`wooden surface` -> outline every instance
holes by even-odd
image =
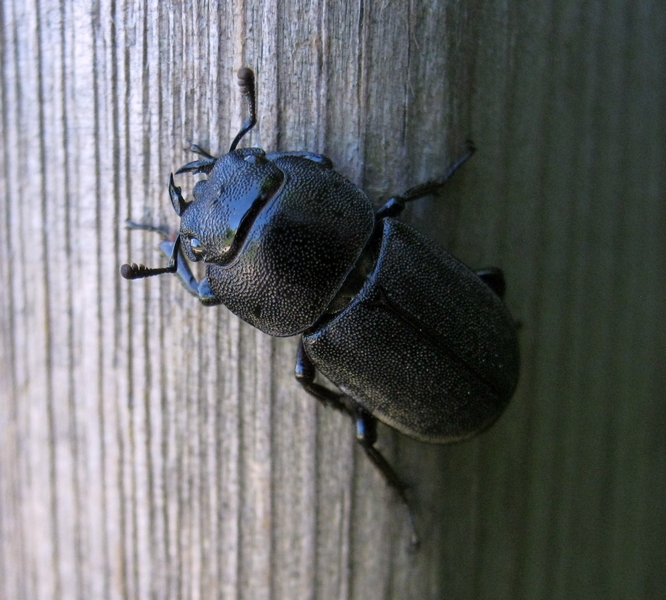
[[[408,2],[253,1],[213,3],[5,0],[0,5],[0,211],[0,598],[440,599],[655,598],[666,596],[665,364],[666,259],[666,5],[658,0]],[[409,530],[401,507],[356,447],[351,424],[302,393],[292,376],[296,339],[269,339],[221,309],[204,309],[169,276],[129,283],[117,275],[121,262],[163,263],[153,235],[125,231],[125,218],[178,226],[165,191],[169,173],[191,158],[184,148],[194,141],[216,153],[225,152],[243,117],[234,73],[244,63],[257,71],[260,124],[248,141],[268,149],[305,149],[330,155],[339,169],[376,199],[440,174],[471,136],[480,150],[443,195],[411,206],[405,218],[472,266],[501,265],[508,279],[507,305],[521,322],[522,374],[517,395],[497,426],[474,441],[446,448],[419,444],[382,428],[380,445],[409,484],[423,544],[417,554],[407,552]]]

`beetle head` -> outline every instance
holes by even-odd
[[[190,260],[225,264],[231,261],[240,247],[257,215],[279,188],[284,177],[281,171],[265,157],[264,151],[256,148],[236,150],[238,143],[256,125],[256,99],[253,70],[243,66],[238,72],[238,83],[242,96],[247,99],[249,114],[232,143],[228,154],[216,160],[205,152],[198,152],[206,157],[198,162],[187,165],[178,172],[208,172],[208,167],[213,164],[209,178],[196,184],[193,191],[194,199],[189,203],[183,198],[171,175],[169,185],[170,198],[175,211],[181,218],[181,230],[174,243],[168,266],[164,268],[148,268],[143,265],[125,264],[121,266],[121,275],[127,279],[137,279],[167,273],[175,273],[178,265],[178,255],[181,248]]]
[[[266,159],[264,151],[258,148],[245,148],[230,152],[216,161],[208,179],[199,181],[193,188],[193,201],[186,204],[179,194],[172,194],[172,202],[176,211],[181,217],[180,237],[182,249],[190,260],[222,264],[230,262],[239,250],[256,217],[281,186],[284,176],[274,163]]]

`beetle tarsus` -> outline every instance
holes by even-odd
[[[396,492],[406,509],[412,533],[410,544],[413,550],[419,546],[419,540],[415,525],[415,521],[406,495],[407,485],[402,482],[384,456],[376,449],[374,445],[377,439],[377,419],[364,410],[359,408],[355,416],[355,420],[357,440],[365,452],[367,456],[382,476],[387,484]]]

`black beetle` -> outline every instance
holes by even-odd
[[[189,291],[207,305],[223,304],[244,321],[273,336],[301,335],[294,374],[301,385],[317,399],[350,415],[356,423],[357,439],[373,463],[407,506],[405,487],[375,446],[377,419],[407,435],[425,442],[445,443],[469,438],[492,424],[505,408],[516,386],[520,362],[515,324],[501,300],[505,287],[502,271],[492,268],[474,272],[407,225],[395,219],[409,202],[439,189],[474,152],[472,145],[442,178],[413,187],[377,209],[360,189],[335,172],[328,157],[307,152],[279,152],[267,154],[259,148],[235,149],[241,139],[256,123],[254,73],[247,67],[238,71],[239,85],[249,104],[249,115],[226,155],[216,158],[195,145],[191,149],[202,157],[182,167],[176,173],[204,173],[209,177],[195,184],[191,203],[186,201],[170,176],[169,193],[175,211],[181,218],[180,231],[174,242],[164,241],[159,245],[170,258],[167,268],[151,269],[135,264],[122,266],[120,274],[128,280],[177,271]],[[197,282],[181,255],[206,263],[206,277]],[[339,394],[315,382],[316,369],[344,392]],[[159,231],[154,227],[130,223],[130,227]]]

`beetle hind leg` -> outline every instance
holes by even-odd
[[[302,387],[326,406],[330,406],[347,414],[354,420],[356,431],[357,440],[370,460],[387,484],[396,492],[406,509],[412,532],[411,547],[415,549],[419,543],[413,515],[406,496],[407,486],[402,482],[386,459],[374,445],[377,439],[377,419],[358,406],[356,402],[344,394],[337,393],[315,382],[316,368],[304,350],[302,337],[298,346],[295,370],[295,377]]]
[[[406,496],[406,491],[408,486],[401,481],[391,466],[381,453],[374,446],[377,439],[377,419],[362,409],[358,409],[355,418],[357,440],[365,452],[366,455],[383,477],[387,485],[394,489],[405,507],[412,532],[411,547],[415,549],[419,544],[419,540],[416,528],[413,514]]]

